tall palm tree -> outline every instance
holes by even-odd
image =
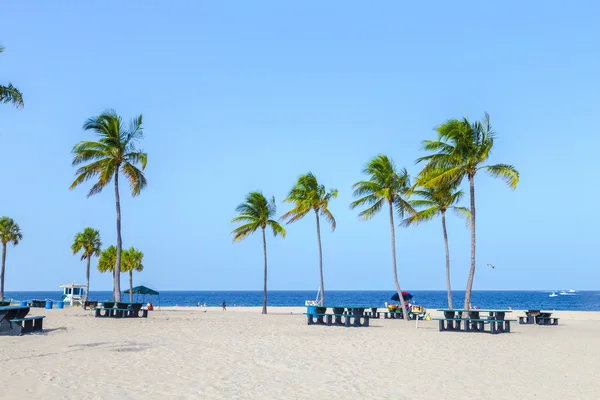
[[[327,191],[324,185],[318,183],[317,178],[310,172],[300,176],[294,186],[290,191],[284,202],[293,203],[294,208],[286,213],[280,218],[288,224],[295,222],[301,219],[311,211],[315,212],[319,254],[320,286],[320,304],[324,306],[324,286],[322,256],[322,249],[319,214],[329,223],[333,232],[336,227],[336,222],[334,217],[328,208],[330,200],[337,197],[338,193],[337,189],[331,189]]]
[[[5,216],[0,219],[0,240],[2,243],[2,262],[0,276],[0,300],[4,300],[5,263],[6,265],[6,254],[7,244],[11,243],[15,246],[19,244],[22,239],[22,234],[19,225],[15,223],[13,219]]]
[[[423,222],[429,221],[435,218],[439,215],[441,216],[442,227],[445,247],[446,261],[446,276],[448,303],[448,308],[453,309],[450,274],[450,260],[448,238],[446,224],[446,212],[449,210],[455,210],[460,217],[469,219],[469,212],[468,208],[455,206],[459,201],[463,198],[464,194],[462,190],[457,190],[449,186],[437,188],[423,188],[420,190],[415,190],[411,193],[422,198],[411,202],[414,207],[424,208],[405,219],[402,223],[404,226],[417,225]]]
[[[262,232],[264,260],[264,274],[263,303],[262,314],[267,314],[267,253],[266,236],[265,232],[267,227],[270,227],[274,236],[280,235],[285,238],[286,233],[285,229],[276,221],[272,219],[276,214],[276,209],[275,198],[273,197],[268,201],[262,193],[258,192],[250,192],[246,197],[245,202],[239,205],[235,210],[240,214],[232,219],[232,223],[243,223],[232,231],[234,238],[234,243],[242,240],[260,228]]]
[[[459,185],[465,177],[469,180],[470,200],[471,254],[471,264],[466,289],[464,305],[465,310],[471,307],[471,294],[475,272],[476,240],[476,217],[474,180],[478,171],[484,170],[494,178],[501,178],[514,190],[519,182],[519,174],[515,167],[507,164],[483,165],[491,153],[496,135],[490,123],[489,115],[485,113],[483,120],[472,123],[465,118],[461,120],[451,119],[437,127],[437,140],[427,140],[423,142],[423,148],[427,151],[434,153],[420,158],[416,162],[427,162],[420,175],[421,186],[432,187],[445,184]]]
[[[135,271],[139,272],[143,271],[144,267],[142,263],[144,255],[144,253],[132,247],[127,250],[123,251],[123,267],[122,272],[129,272],[129,289],[130,302],[133,302],[133,272]]]
[[[11,103],[18,108],[24,106],[23,100],[22,93],[15,87],[9,82],[7,86],[0,85],[0,103],[6,104]],[[0,46],[0,53],[4,52],[4,47]]]
[[[94,131],[99,136],[99,141],[83,141],[74,146],[72,152],[74,156],[72,164],[76,166],[87,162],[91,163],[81,166],[76,172],[77,177],[70,187],[71,190],[89,179],[98,179],[88,193],[88,197],[101,192],[114,178],[117,222],[117,240],[114,281],[114,296],[116,301],[120,301],[120,279],[122,248],[121,225],[121,215],[119,189],[119,176],[121,172],[129,182],[133,197],[137,196],[145,188],[147,183],[143,172],[147,163],[147,154],[136,148],[136,143],[143,138],[142,115],[134,118],[127,127],[118,114],[112,110],[108,110],[98,116],[88,119],[82,129]],[[140,170],[137,165],[141,166]]]
[[[368,220],[375,216],[384,206],[387,201],[389,212],[389,219],[391,235],[393,276],[396,288],[402,307],[404,319],[408,321],[408,313],[404,303],[404,299],[398,280],[396,254],[396,245],[394,219],[394,209],[401,219],[406,214],[414,213],[414,209],[408,200],[408,194],[410,187],[410,178],[406,169],[397,170],[393,160],[382,154],[369,161],[362,172],[370,178],[353,184],[353,195],[359,198],[350,204],[351,209],[365,206],[368,207],[359,213],[360,218]]]
[[[83,231],[77,234],[71,247],[74,255],[83,250],[81,257],[81,260],[87,260],[86,277],[86,292],[84,301],[88,300],[89,293],[90,269],[91,257],[94,256],[98,257],[100,254],[102,245],[99,231],[87,226]]]

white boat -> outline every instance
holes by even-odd
[[[572,289],[570,289],[569,292],[571,293],[575,293],[576,291]]]
[[[66,303],[70,303],[71,306],[78,305],[82,304],[85,298],[86,290],[86,285],[82,284],[69,283],[67,284],[63,284],[59,286],[63,289],[63,293],[62,300]]]
[[[556,292],[552,292],[549,296],[550,297],[557,297],[558,295],[557,296]]]

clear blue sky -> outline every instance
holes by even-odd
[[[432,2],[427,4],[387,1],[367,5],[361,2],[285,1],[176,2],[118,1],[92,2],[66,1],[62,2],[4,2],[1,6],[0,42],[7,50],[0,57],[0,83],[14,82],[25,94],[25,109],[0,106],[1,186],[0,213],[18,221],[25,237],[19,246],[8,248],[6,290],[58,289],[60,282],[85,282],[84,263],[69,250],[74,235],[88,225],[100,230],[104,244],[113,244],[116,236],[114,194],[112,188],[87,200],[89,186],[73,191],[67,190],[74,177],[70,151],[76,142],[94,137],[80,128],[87,118],[112,107],[126,119],[143,112],[146,138],[141,146],[149,153],[147,190],[133,200],[123,185],[123,244],[144,250],[146,271],[137,275],[134,282],[162,289],[262,289],[262,247],[260,234],[232,245],[230,219],[248,191],[261,190],[281,201],[299,174],[311,171],[327,186],[339,189],[339,198],[330,204],[339,226],[334,233],[323,229],[325,289],[393,289],[389,231],[386,214],[364,223],[349,208],[352,184],[359,179],[365,162],[383,152],[416,175],[421,140],[434,137],[433,127],[451,117],[477,119],[489,111],[498,137],[490,162],[514,163],[522,175],[517,191],[482,174],[476,181],[478,216],[478,267],[474,289],[599,289],[598,225],[600,221],[597,153],[600,143],[597,118],[600,105],[600,55],[598,51],[600,7],[597,2]],[[268,238],[271,289],[318,289],[318,258],[314,218],[310,217],[289,227],[286,240]],[[418,227],[396,231],[400,284],[406,289],[444,289],[444,254],[440,220]],[[453,216],[449,224],[454,289],[464,289],[469,263],[469,230]],[[92,272],[92,289],[111,289],[111,276]],[[279,215],[288,205],[279,204]]]

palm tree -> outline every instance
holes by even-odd
[[[451,119],[436,128],[438,136],[437,140],[427,140],[423,142],[423,148],[427,151],[434,153],[417,159],[417,163],[427,162],[420,176],[420,186],[435,187],[441,185],[460,185],[465,177],[469,180],[470,200],[471,254],[471,263],[465,296],[464,308],[468,309],[471,305],[471,294],[475,271],[476,239],[476,217],[474,180],[477,172],[483,169],[494,178],[501,178],[514,190],[519,182],[519,174],[515,167],[507,164],[483,165],[491,153],[496,135],[490,124],[489,115],[485,113],[483,120],[472,123],[465,118],[461,120]]]
[[[102,245],[99,231],[90,227],[89,226],[75,236],[74,241],[71,247],[74,255],[83,250],[81,257],[81,260],[87,260],[86,277],[86,293],[84,301],[88,301],[89,292],[90,270],[91,257],[100,255]]]
[[[417,225],[422,222],[430,221],[441,214],[442,227],[445,247],[446,261],[446,276],[448,303],[448,308],[453,309],[450,274],[450,260],[448,240],[446,225],[446,211],[453,210],[457,212],[459,216],[468,220],[469,216],[469,211],[467,208],[454,206],[465,196],[463,190],[457,190],[449,186],[437,188],[424,188],[412,192],[412,194],[422,198],[411,202],[414,207],[422,207],[423,209],[405,219],[402,223],[404,226]]]
[[[7,243],[11,243],[15,246],[19,244],[22,239],[22,234],[19,225],[15,223],[13,219],[5,216],[0,219],[0,240],[2,243],[2,262],[0,276],[0,300],[4,300],[4,285],[5,273],[6,253]]]
[[[89,179],[98,178],[97,182],[93,185],[89,192],[88,197],[101,192],[114,178],[117,222],[117,240],[114,281],[114,296],[116,301],[120,301],[120,278],[122,249],[121,226],[121,215],[119,189],[119,175],[121,171],[129,183],[134,197],[138,195],[145,188],[147,183],[143,172],[147,163],[147,154],[136,149],[136,142],[143,138],[142,115],[137,117],[126,127],[120,116],[114,110],[108,110],[98,116],[88,119],[83,126],[83,130],[93,130],[99,137],[99,141],[83,141],[74,146],[72,152],[74,156],[72,164],[76,166],[87,162],[91,162],[79,168],[76,172],[77,177],[70,187],[71,190]],[[141,170],[136,166],[141,164]]]
[[[337,189],[331,189],[327,191],[324,185],[319,184],[316,177],[310,172],[299,177],[295,185],[290,191],[284,202],[294,203],[294,208],[283,215],[280,220],[287,220],[287,224],[295,222],[301,219],[312,210],[315,212],[319,254],[320,286],[320,304],[324,306],[324,286],[322,256],[322,250],[319,215],[323,216],[334,232],[336,225],[336,221],[328,207],[330,200],[337,197],[338,193]]]
[[[18,108],[24,106],[23,100],[22,93],[15,87],[9,82],[7,86],[0,85],[0,103],[6,104],[11,103]],[[4,52],[4,47],[0,46],[0,53]]]
[[[99,258],[97,268],[99,272],[103,273],[108,272],[112,272],[114,278],[115,272],[114,274],[116,262],[117,246],[112,245],[102,251]],[[113,299],[114,297],[114,291],[113,293]]]
[[[382,154],[369,161],[363,171],[370,178],[353,184],[353,195],[359,198],[350,204],[351,209],[366,206],[368,207],[358,214],[361,219],[368,220],[375,216],[388,202],[392,250],[393,278],[402,307],[404,319],[408,321],[408,314],[398,280],[396,256],[396,245],[394,219],[394,209],[401,219],[408,213],[414,213],[414,209],[407,199],[407,194],[410,188],[410,178],[406,169],[396,170],[393,160]]]
[[[276,210],[275,197],[272,197],[269,202],[261,192],[250,192],[246,197],[246,201],[238,206],[235,211],[239,213],[238,217],[233,218],[232,223],[243,223],[232,231],[234,238],[234,242],[240,241],[252,234],[259,228],[261,229],[263,242],[264,264],[263,308],[262,309],[262,314],[267,314],[267,253],[266,236],[265,232],[267,227],[270,227],[274,236],[280,235],[285,238],[286,233],[285,229],[276,221],[272,219],[276,214]]]
[[[129,272],[129,288],[130,302],[133,302],[133,271],[139,272],[143,271],[144,267],[142,263],[144,255],[144,253],[138,250],[132,247],[127,250],[123,251],[123,267],[122,272]]]

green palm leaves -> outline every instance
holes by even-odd
[[[519,172],[510,164],[483,165],[491,153],[496,135],[490,123],[490,116],[486,113],[482,121],[472,123],[465,118],[461,120],[453,119],[447,121],[436,129],[438,134],[437,140],[427,140],[423,142],[423,148],[427,151],[433,153],[417,159],[417,162],[427,162],[419,177],[419,184],[427,188],[460,185],[465,177],[468,179],[470,191],[471,259],[470,271],[466,289],[464,307],[468,308],[472,305],[470,300],[475,270],[476,242],[476,220],[474,178],[479,170],[484,170],[493,177],[503,179],[513,190],[517,186],[519,179]]]
[[[286,233],[284,228],[275,220],[276,211],[275,198],[273,197],[268,201],[263,194],[259,192],[250,192],[247,196],[245,202],[239,205],[235,211],[240,214],[234,218],[231,223],[243,223],[232,231],[235,242],[242,240],[249,235],[253,233],[260,228],[265,230],[268,226],[272,231],[274,236],[280,235],[284,238]]]
[[[234,229],[231,233],[234,237],[234,242],[239,242],[260,228],[262,235],[264,259],[264,276],[263,305],[262,314],[267,314],[267,250],[265,230],[269,226],[274,236],[278,236],[285,237],[286,233],[285,229],[275,220],[276,210],[275,199],[273,196],[269,201],[261,192],[250,192],[246,197],[245,202],[239,205],[236,209],[239,215],[232,219],[232,223],[239,223],[243,224]]]
[[[410,188],[410,178],[406,169],[397,170],[393,161],[385,155],[379,155],[368,162],[363,172],[370,179],[359,181],[353,185],[354,196],[359,198],[350,204],[351,209],[366,207],[359,213],[359,217],[366,220],[370,219],[388,204],[392,249],[392,264],[394,281],[401,304],[404,304],[402,291],[398,281],[396,255],[396,248],[394,218],[394,209],[401,219],[407,213],[414,213],[414,209],[407,199]],[[406,307],[402,307],[404,319],[408,321],[408,315]]]
[[[5,216],[0,219],[0,241],[2,244],[2,261],[0,273],[0,300],[4,300],[4,288],[5,274],[6,256],[7,244],[11,243],[15,246],[19,244],[23,237],[19,225],[11,218]]]
[[[334,217],[328,207],[331,200],[337,197],[338,193],[337,189],[333,189],[327,190],[324,185],[320,184],[315,176],[310,172],[299,177],[295,185],[293,186],[284,202],[293,203],[294,207],[280,218],[288,224],[298,221],[308,214],[311,210],[315,212],[319,254],[320,287],[319,289],[320,297],[319,301],[322,306],[324,303],[324,285],[322,255],[322,248],[320,226],[320,215],[324,218],[331,227],[333,232],[336,228],[336,222]]]
[[[88,197],[101,192],[103,188],[109,184],[113,178],[117,179],[120,171],[126,177],[130,185],[133,196],[137,196],[145,188],[147,183],[143,172],[147,163],[147,154],[136,149],[137,142],[143,138],[142,114],[135,118],[126,126],[119,115],[113,110],[108,110],[98,116],[88,119],[83,126],[83,130],[90,130],[96,133],[99,141],[83,141],[74,146],[72,152],[74,156],[72,163],[75,166],[86,163],[75,172],[77,176],[70,189],[74,188],[90,179],[98,178],[88,193]]]
[[[90,268],[91,258],[93,256],[99,256],[101,252],[101,247],[102,245],[99,231],[96,230],[88,226],[84,231],[77,234],[71,247],[74,255],[82,251],[81,260],[87,260],[86,277],[86,297],[83,301],[87,301],[89,294]]]
[[[82,251],[81,260],[87,259],[93,256],[99,256],[101,252],[101,247],[102,245],[99,231],[96,230],[90,227],[88,227],[83,230],[84,231],[79,233],[75,236],[74,241],[71,247],[74,255]]]
[[[18,108],[23,107],[24,105],[22,93],[15,87],[10,83],[6,86],[0,85],[0,103],[7,104],[12,104]],[[0,53],[4,52],[4,47],[0,46]]]

